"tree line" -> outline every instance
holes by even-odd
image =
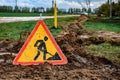
[[[0,12],[10,12],[23,13],[28,13],[32,12],[37,13],[40,11],[38,10],[42,8],[43,10],[43,7],[39,7],[37,8],[33,7],[31,11],[29,7],[22,7],[14,6],[16,7],[8,6],[0,6]]]
[[[42,10],[42,12],[47,13],[53,13],[54,9],[52,8],[46,8],[46,11],[44,7],[34,7],[30,9],[29,7],[22,7],[14,6],[16,7],[8,6],[0,6],[0,12],[10,12],[23,13],[39,13],[41,8]],[[66,9],[61,9],[57,8],[58,12],[58,13],[62,13],[73,14],[78,14],[83,12],[87,12],[87,9],[85,8],[82,9],[78,8],[69,8],[68,10]]]
[[[99,16],[103,16],[101,15],[108,17],[110,14],[110,4],[109,0],[104,4],[102,4],[99,8],[95,9],[95,13]],[[119,16],[120,18],[120,0],[117,1],[119,2],[112,2],[112,16]]]

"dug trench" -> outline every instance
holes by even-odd
[[[25,37],[23,38],[21,37],[22,33],[20,36],[20,39],[17,41],[12,40],[8,39],[0,41],[0,75],[0,79],[16,80],[18,79],[19,80],[120,80],[120,65],[116,64],[109,60],[104,57],[94,56],[90,54],[85,49],[85,45],[96,44],[100,44],[106,42],[119,44],[120,43],[118,39],[120,38],[120,35],[112,32],[106,32],[101,31],[97,32],[89,32],[85,30],[83,26],[82,26],[77,23],[69,23],[67,27],[67,32],[63,33],[55,38],[56,41],[67,58],[68,59],[68,63],[65,65],[57,65],[53,66],[53,65],[47,63],[40,65],[23,66],[19,65],[13,65],[12,62],[16,55],[18,53],[25,41],[25,40],[29,33],[25,33]],[[107,35],[108,38],[109,36],[109,40],[107,39],[105,39]],[[114,34],[114,38],[112,35],[112,34]],[[110,34],[108,33],[111,33],[111,36]],[[5,53],[7,52],[8,54]],[[103,35],[104,33],[104,37]]]

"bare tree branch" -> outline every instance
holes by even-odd
[[[83,9],[84,7],[81,0],[77,0],[77,1],[81,6]]]
[[[87,8],[88,10],[90,8],[91,0],[85,0]]]

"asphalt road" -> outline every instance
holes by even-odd
[[[13,22],[26,21],[30,21],[39,20],[41,18],[39,17],[0,17],[0,23],[4,23]],[[80,15],[67,15],[63,16],[57,16],[62,18],[63,17],[67,17],[78,16]],[[54,16],[43,16],[42,19],[54,18]]]

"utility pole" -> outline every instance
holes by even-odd
[[[112,18],[112,0],[110,0],[110,18]]]
[[[14,12],[18,12],[18,5],[17,4],[18,0],[15,0],[15,7]]]
[[[118,3],[120,3],[120,0],[118,0]]]
[[[52,12],[54,15],[54,0],[52,0]]]
[[[15,0],[15,3],[17,7],[17,0]]]
[[[52,0],[52,10],[54,7],[54,0]]]
[[[109,0],[107,1],[108,3],[109,5]]]

